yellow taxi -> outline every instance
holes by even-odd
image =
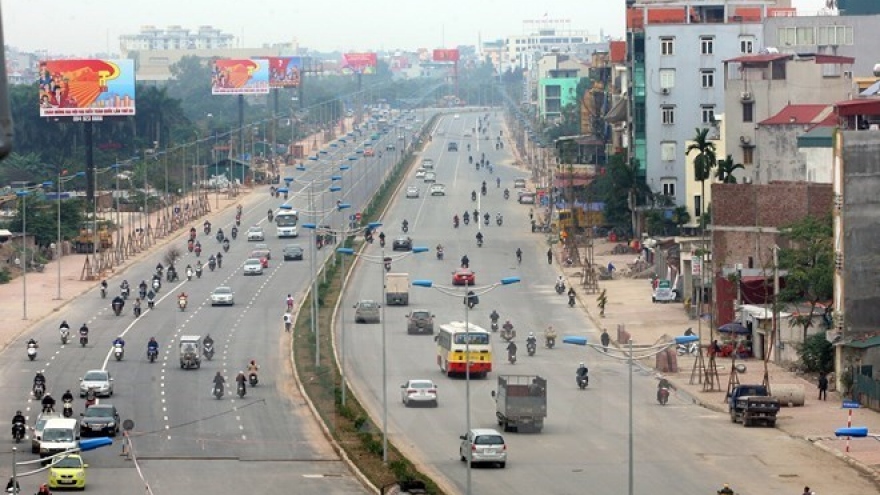
[[[69,455],[62,458],[49,469],[49,477],[48,481],[50,489],[65,488],[71,488],[84,489],[86,484],[86,474],[85,470],[88,466],[79,455]]]

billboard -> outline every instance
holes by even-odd
[[[266,57],[269,65],[269,84],[271,88],[284,88],[297,87],[300,85],[300,81],[303,65],[303,61],[301,57]]]
[[[435,49],[433,52],[433,61],[438,62],[455,62],[459,61],[460,55],[458,49]]]
[[[377,57],[375,53],[349,53],[342,56],[341,70],[342,74],[350,75],[351,74],[376,74]]]
[[[269,93],[269,62],[264,59],[221,59],[214,61],[212,73],[211,90],[213,95],[232,95],[265,94]]]
[[[135,114],[135,78],[134,61],[129,59],[108,60],[98,59],[80,59],[76,60],[53,60],[41,61],[38,68],[39,106],[41,117],[55,117],[98,118],[108,116],[130,116]]]

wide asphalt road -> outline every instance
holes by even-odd
[[[483,112],[444,117],[424,155],[437,163],[437,181],[448,186],[448,196],[425,197],[427,187],[411,177],[406,182],[420,185],[423,195],[418,199],[404,199],[404,187],[384,220],[390,239],[399,234],[401,220],[408,219],[415,246],[445,247],[445,261],[437,260],[433,252],[413,255],[394,263],[392,272],[408,272],[411,279],[431,279],[436,284],[451,285],[451,273],[467,253],[479,287],[510,276],[521,276],[521,284],[503,286],[481,297],[481,304],[469,313],[471,321],[489,329],[489,313],[497,308],[502,321],[509,319],[518,331],[519,361],[509,365],[501,338],[493,339],[494,367],[488,378],[471,381],[471,424],[473,428],[497,428],[492,392],[499,374],[540,374],[548,379],[548,414],[542,434],[505,433],[509,459],[505,470],[479,466],[472,470],[473,494],[539,493],[570,494],[618,494],[628,492],[628,441],[634,444],[634,492],[667,495],[714,493],[727,481],[740,493],[801,493],[805,480],[820,472],[830,485],[859,486],[859,490],[846,493],[873,493],[875,488],[859,479],[851,469],[775,429],[749,428],[731,424],[726,416],[712,413],[675,396],[665,408],[655,402],[656,376],[640,369],[635,372],[631,403],[628,389],[629,367],[588,348],[562,345],[550,350],[540,345],[534,358],[526,356],[524,339],[530,330],[540,334],[550,324],[562,335],[586,335],[595,343],[599,335],[580,309],[571,309],[553,287],[558,270],[546,262],[546,236],[529,233],[529,206],[516,204],[512,179],[526,174],[510,166],[508,150],[496,150],[493,144],[500,131],[500,114],[492,114],[488,141],[466,138]],[[435,365],[436,345],[430,336],[408,336],[404,317],[411,309],[424,308],[435,314],[435,325],[465,318],[461,297],[443,295],[439,290],[410,287],[410,307],[392,306],[385,308],[387,352],[387,387],[390,440],[456,492],[465,493],[466,467],[459,459],[459,436],[466,431],[465,380],[446,378]],[[381,429],[382,417],[382,327],[378,324],[355,324],[351,307],[359,299],[381,300],[383,268],[363,258],[350,279],[335,332],[345,332],[347,377]],[[400,400],[400,385],[409,379],[433,379],[439,386],[439,408],[405,408]],[[483,248],[476,248],[474,224],[453,229],[452,216],[477,207],[492,214],[491,225],[482,227],[486,242]],[[580,361],[586,361],[591,377],[589,388],[582,391],[575,386],[574,372]],[[476,159],[483,152],[495,167],[494,175],[468,164],[468,142]],[[489,193],[474,204],[469,194],[486,179]],[[628,435],[628,412],[631,404],[634,412],[633,436]],[[518,266],[514,252],[519,246],[524,252],[522,264]],[[447,152],[447,142],[458,141],[459,152]],[[378,244],[365,250],[369,257],[380,255]],[[504,226],[495,226],[494,214],[503,212]],[[503,200],[503,188],[511,189],[511,200]],[[502,177],[501,188],[494,186],[495,177]]]
[[[121,443],[85,454],[88,463],[88,491],[98,493],[144,493],[139,471],[155,493],[190,495],[194,486],[215,493],[225,493],[240,485],[249,492],[269,492],[281,486],[296,486],[306,493],[350,494],[366,492],[328,444],[294,384],[288,356],[290,342],[282,324],[286,294],[293,294],[299,302],[311,278],[310,256],[314,242],[311,230],[301,228],[300,239],[278,239],[266,216],[269,209],[277,210],[283,199],[271,198],[267,186],[261,186],[246,200],[239,235],[224,258],[223,267],[211,273],[206,266],[202,278],[186,281],[183,268],[197,259],[186,251],[186,232],[179,234],[172,244],[187,254],[176,264],[182,281],[163,284],[156,308],[134,320],[130,300],[121,317],[113,316],[109,304],[123,278],[128,280],[136,294],[139,281],[149,279],[168,247],[162,247],[108,281],[111,289],[106,300],[95,290],[65,307],[56,317],[40,323],[30,335],[41,343],[37,361],[27,361],[24,344],[11,346],[0,356],[0,373],[4,395],[0,415],[9,419],[17,408],[24,411],[32,425],[41,406],[29,396],[34,372],[45,369],[49,389],[58,402],[67,388],[77,396],[74,408],[77,415],[83,410],[83,400],[78,398],[78,378],[89,369],[108,369],[114,377],[114,396],[100,401],[116,404],[122,418],[136,423],[131,435],[139,468],[120,455]],[[366,157],[356,151],[373,131],[351,136],[304,162],[305,171],[289,167],[282,177],[294,177],[288,204],[301,211],[300,222],[341,226],[346,216],[361,209],[403,149],[396,129],[392,129],[374,144],[378,156]],[[209,333],[215,341],[216,354],[211,362],[203,359],[201,369],[183,370],[178,365],[178,341],[183,334],[203,337]],[[264,275],[243,277],[241,267],[255,243],[245,241],[248,227],[262,225],[273,257]],[[242,399],[234,395],[234,377],[253,358],[261,365],[261,383]],[[221,250],[213,235],[219,226],[229,235],[236,211],[230,210],[214,221],[212,236],[203,235],[200,223],[196,225],[203,248],[202,259]],[[234,307],[210,307],[209,293],[222,284],[235,290]],[[282,261],[282,246],[301,243],[306,253],[305,261]],[[219,371],[227,381],[227,395],[220,401],[211,396],[212,377]],[[126,339],[126,356],[120,363],[110,357],[111,342],[120,334]],[[160,360],[151,364],[145,359],[146,342],[155,336],[161,346]],[[63,319],[72,326],[72,343],[62,347],[57,328]],[[47,475],[39,474],[21,479],[23,490],[33,492]],[[77,329],[86,321],[90,329],[90,343],[84,348],[77,345]],[[3,473],[8,475],[12,440],[4,438]],[[19,445],[18,462],[32,458],[29,439]],[[183,290],[190,296],[186,311],[178,310],[176,296]],[[352,208],[339,213],[335,209],[336,200],[352,204]],[[333,252],[327,248],[316,252],[319,261]],[[401,129],[410,145],[413,132]],[[331,185],[342,186],[339,192],[328,192]],[[425,123],[407,122],[416,130]],[[396,144],[395,151],[385,150],[388,143]]]

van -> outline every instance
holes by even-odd
[[[38,415],[34,428],[33,426],[32,445],[32,453],[37,454],[40,452],[40,440],[46,424],[50,419],[63,417],[60,413],[42,413]]]
[[[51,418],[44,425],[40,442],[40,457],[43,458],[71,449],[78,448],[80,439],[80,430],[78,420],[70,418]]]

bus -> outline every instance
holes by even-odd
[[[290,237],[298,237],[298,231],[297,227],[298,219],[298,212],[294,210],[281,210],[274,216],[277,229],[277,235],[279,238]]]
[[[440,330],[435,339],[437,343],[437,363],[441,371],[449,376],[466,374],[466,347],[469,347],[470,357],[470,375],[484,377],[492,370],[492,354],[490,340],[490,332],[474,324],[470,324],[466,327],[464,322],[454,321],[440,326]]]

